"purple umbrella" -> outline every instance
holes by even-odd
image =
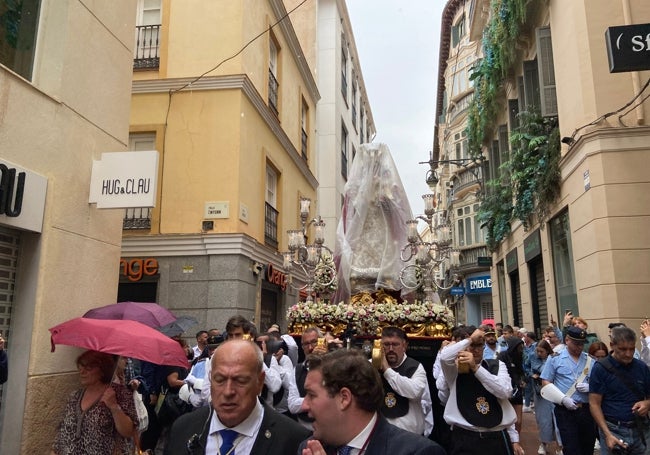
[[[168,310],[156,303],[138,302],[119,302],[119,303],[108,305],[90,310],[83,315],[84,318],[94,319],[115,320],[130,320],[139,322],[153,328],[156,328],[170,323],[176,321],[176,316]]]

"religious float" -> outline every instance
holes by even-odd
[[[398,326],[411,338],[434,339],[448,339],[455,322],[453,312],[439,300],[433,274],[438,271],[438,265],[448,256],[450,241],[443,240],[423,241],[417,229],[418,222],[413,216],[395,164],[386,144],[363,144],[354,159],[345,188],[342,216],[337,229],[335,252],[324,246],[324,224],[320,218],[307,222],[309,214],[309,200],[301,200],[301,229],[289,231],[289,251],[284,254],[284,266],[291,274],[297,272],[308,278],[302,290],[305,299],[290,307],[286,313],[290,334],[299,335],[308,327],[315,326],[340,338],[376,338],[386,326]],[[431,217],[435,210],[432,196],[425,204],[426,221],[431,225]],[[313,224],[313,243],[307,245],[307,229]]]

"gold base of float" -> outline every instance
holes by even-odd
[[[289,333],[293,335],[301,335],[307,328],[316,326],[323,332],[328,332],[337,337],[342,337],[350,328],[356,336],[375,337],[380,336],[384,327],[393,326],[401,328],[408,337],[425,337],[439,339],[450,338],[453,324],[453,314],[445,305],[426,302],[402,303],[381,289],[375,293],[364,292],[354,295],[348,304],[343,302],[335,304],[328,301],[300,302],[289,309],[287,315],[289,326]],[[399,315],[405,317],[391,318],[390,315]]]

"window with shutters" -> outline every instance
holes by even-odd
[[[138,0],[137,7],[135,39],[134,56],[134,70],[149,70],[159,68],[160,60],[159,56],[161,23],[162,19],[161,8],[161,0]]]
[[[302,101],[301,120],[301,152],[303,159],[308,160],[308,133],[309,124],[308,126],[309,118],[309,107],[305,99],[303,97]]]
[[[465,35],[465,15],[463,14],[456,24],[452,26],[452,34],[451,32],[452,40],[452,48],[456,48]]]
[[[524,61],[523,66],[523,88],[522,109],[519,110],[531,111],[539,110],[541,102],[540,99],[540,90],[538,68],[538,63],[536,59],[531,61]]]
[[[271,165],[267,164],[266,169],[266,180],[265,184],[266,188],[265,199],[265,245],[277,249],[278,245],[278,237],[277,233],[278,223],[277,196],[278,187],[278,173]]]
[[[279,92],[278,71],[278,66],[279,46],[272,35],[269,44],[269,59],[268,104],[272,111],[277,115],[279,114],[278,97]]]
[[[348,53],[347,44],[345,39],[342,35],[341,40],[341,93],[346,104],[348,100],[348,81],[347,77],[348,69]]]
[[[347,180],[348,174],[348,131],[343,123],[341,126],[341,174],[343,178]]]
[[[509,161],[509,153],[510,149],[508,128],[506,124],[498,126],[498,137],[499,149],[500,161],[501,165]],[[509,180],[509,174],[507,170],[503,168],[499,169],[499,174],[501,178],[502,184],[508,184]]]
[[[553,55],[551,33],[550,27],[543,27],[536,29],[538,69],[540,97],[541,104],[540,108],[542,116],[557,116],[557,108],[556,85],[554,71]]]

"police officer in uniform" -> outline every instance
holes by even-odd
[[[485,343],[483,330],[477,328],[469,338],[449,345],[441,352],[441,366],[450,391],[443,418],[452,428],[452,445],[449,455],[511,454],[523,455],[524,451],[519,442],[519,435],[514,427],[516,416],[514,409],[509,400],[513,390],[510,377],[505,364],[497,359],[483,361],[483,354]]]
[[[383,404],[380,411],[390,423],[400,428],[420,435],[424,435],[425,423],[425,417],[421,402],[424,397],[430,401],[430,397],[428,393],[428,383],[425,370],[421,363],[416,360],[406,356],[407,342],[405,331],[397,327],[385,327],[382,332],[381,340],[383,352],[382,361],[380,370],[385,394]]]
[[[548,359],[541,374],[542,384],[541,394],[544,398],[557,404],[554,411],[563,446],[564,453],[574,455],[589,455],[593,453],[596,436],[596,427],[589,408],[589,379],[592,362],[591,357],[583,351],[583,346],[586,340],[587,332],[579,327],[572,326],[567,329],[565,340],[566,348],[557,355]]]

